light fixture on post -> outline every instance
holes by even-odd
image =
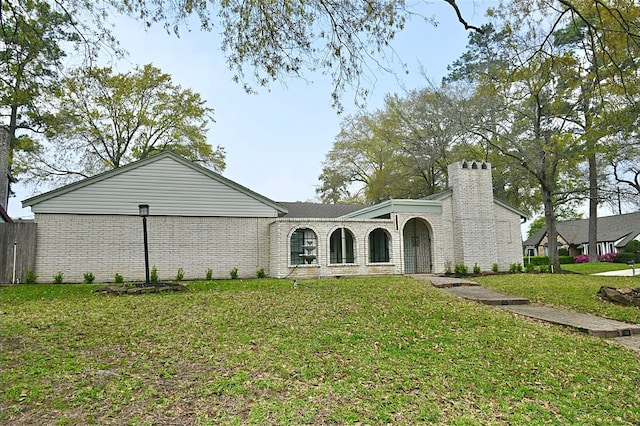
[[[139,207],[139,216],[141,216],[143,221],[143,232],[144,246],[145,264],[145,268],[146,284],[148,287],[150,283],[149,272],[148,244],[147,229],[147,216],[149,216],[149,204],[141,204],[137,207]]]

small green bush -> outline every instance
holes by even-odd
[[[25,277],[25,283],[28,284],[36,284],[37,282],[38,274],[37,276],[33,270],[28,270]]]
[[[151,270],[149,279],[151,283],[157,283],[158,281],[158,271],[156,266],[154,265]]]
[[[177,272],[176,277],[175,276],[176,281],[181,281],[184,277],[184,272],[183,268],[179,268]]]
[[[514,263],[510,265],[509,269],[509,273],[516,274],[514,273],[519,273],[523,272],[523,267],[521,263]]]
[[[561,248],[559,249],[558,250],[558,255],[561,256],[569,256],[569,250],[566,248]]]
[[[454,271],[455,275],[460,276],[466,276],[468,273],[468,267],[463,264],[456,264],[454,268]]]
[[[447,274],[451,274],[452,272],[453,263],[449,260],[448,260],[444,262],[445,272]]]
[[[550,271],[550,265],[539,265],[539,272],[542,273],[549,273]]]
[[[94,282],[95,278],[94,274],[90,272],[86,272],[85,274],[84,272],[84,278],[83,283],[86,284],[91,284]]]
[[[499,267],[498,263],[493,263],[492,266],[492,272],[496,273],[499,272]]]
[[[475,263],[473,269],[473,273],[476,274],[476,275],[481,273],[481,269],[479,265],[477,264],[479,263]]]
[[[637,264],[640,263],[640,255],[636,255],[635,253],[624,252],[620,252],[615,259],[615,263],[621,263],[628,264],[631,262],[633,262]]]
[[[238,275],[238,269],[235,267],[230,270],[230,275],[231,279],[237,279]]]
[[[536,271],[536,266],[532,264],[526,264],[525,269],[525,273],[535,273]]]
[[[572,256],[559,256],[559,263],[562,264],[574,264],[575,262],[575,258]],[[548,262],[547,263],[548,265]]]
[[[206,271],[206,279],[207,281],[211,281],[212,279],[212,272],[213,274],[212,268],[208,268]]]
[[[547,256],[526,256],[524,260],[526,264],[531,264],[535,266],[549,264],[549,257]]]
[[[114,282],[120,284],[121,284],[125,281],[124,280],[123,276],[118,273],[116,273],[114,277]]]
[[[60,271],[53,277],[53,280],[54,284],[61,284],[63,283],[64,273]]]
[[[266,278],[266,274],[264,270],[264,268],[260,268],[256,273],[256,277],[259,279]]]

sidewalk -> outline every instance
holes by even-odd
[[[459,297],[507,310],[513,313],[560,325],[567,326],[594,336],[611,339],[611,341],[625,346],[640,353],[640,324],[631,324],[590,315],[572,312],[560,309],[543,306],[533,305],[526,298],[510,296],[487,289],[472,281],[463,279],[422,275],[414,275],[415,278],[424,280],[429,282],[434,286]]]
[[[630,268],[622,270],[605,272],[593,274],[593,275],[600,276],[635,276],[639,278],[640,280],[640,268],[632,269]]]

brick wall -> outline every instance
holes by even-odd
[[[254,277],[260,267],[269,275],[269,225],[273,218],[228,218],[204,217],[149,216],[148,221],[149,266],[157,265],[160,280],[174,279],[179,268],[183,268],[185,279],[205,278],[207,268],[212,268],[214,278],[229,278],[229,271],[234,267],[238,268],[239,277]],[[38,240],[36,271],[41,282],[51,281],[53,276],[60,270],[65,274],[65,282],[82,282],[84,272],[94,273],[97,282],[112,282],[116,272],[123,275],[126,280],[145,280],[142,222],[139,216],[100,215],[37,214]]]
[[[402,257],[400,233],[395,229],[395,221],[387,219],[295,219],[281,218],[274,221],[270,226],[271,244],[271,258],[270,267],[271,275],[276,277],[305,278],[313,278],[321,276],[334,276],[384,274],[402,274]],[[294,266],[290,265],[290,247],[289,243],[291,236],[295,230],[302,228],[313,229],[318,240],[316,252],[317,258],[314,264]],[[351,264],[330,264],[329,251],[329,240],[332,232],[342,227],[348,228],[354,236],[355,262]],[[369,259],[369,233],[378,227],[386,230],[390,237],[390,262],[370,264]]]

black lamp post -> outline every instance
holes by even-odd
[[[148,246],[147,227],[147,216],[149,216],[149,204],[141,204],[137,207],[139,207],[139,214],[142,218],[143,222],[143,232],[144,246],[145,264],[146,284],[148,287],[150,283],[149,270]]]

